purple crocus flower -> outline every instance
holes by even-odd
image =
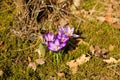
[[[57,35],[51,34],[49,31],[48,33],[44,35],[45,41],[43,44],[46,44],[49,50],[56,52],[60,50],[64,47],[65,47],[67,43],[71,36],[75,37],[79,37],[79,35],[73,34],[74,30],[74,28],[70,28],[70,26],[65,26],[67,27],[59,27],[58,34]]]
[[[56,39],[52,42],[49,42],[48,49],[52,51],[56,52],[60,50],[64,47],[65,47],[66,43],[62,43],[58,40],[60,39]]]
[[[70,28],[70,26],[66,26],[68,27],[60,27],[59,30],[60,32],[66,34],[68,36],[72,36],[74,31],[74,28]]]
[[[76,34],[71,35],[75,38],[78,38],[80,36]]]
[[[75,34],[73,34],[74,30],[74,28],[70,28],[70,26],[65,26],[67,27],[60,27],[59,30],[60,33],[63,33],[70,37],[72,36],[75,37],[79,37],[79,35]]]
[[[44,37],[46,41],[47,42],[42,43],[44,44],[48,44],[48,42],[53,41],[54,41],[55,35],[48,32],[48,33],[44,35]]]
[[[58,32],[58,33],[57,37],[60,41],[61,42],[63,43],[68,41],[69,40],[69,36],[65,35],[64,33]]]

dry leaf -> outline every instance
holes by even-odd
[[[109,4],[107,10],[106,14],[105,15],[105,21],[109,23],[109,24],[113,24],[119,22],[119,20],[116,16],[115,18],[113,14],[114,12],[113,5],[111,4]]]
[[[91,9],[90,11],[89,9],[89,15],[91,15],[97,11],[95,9]]]
[[[109,51],[103,48],[101,48],[98,46],[90,46],[90,52],[95,56],[101,58],[105,58],[103,59],[107,58],[107,54]]]
[[[119,22],[119,19],[117,18],[113,18],[112,16],[112,22],[113,24]]]
[[[50,76],[50,80],[56,80],[56,78],[52,76]]]
[[[105,62],[109,64],[112,63],[116,63],[120,62],[120,59],[116,60],[115,58],[111,57],[109,58],[111,59],[107,59],[103,60]]]
[[[111,14],[106,14],[105,17],[105,21],[109,23],[110,24],[112,24],[112,21]]]
[[[76,61],[78,64],[79,65],[86,63],[88,60],[89,62],[90,57],[88,56],[87,58],[85,54],[84,53],[81,57],[76,59]]]
[[[0,71],[0,76],[2,76],[3,75],[3,71],[1,69]]]
[[[116,24],[112,24],[112,28],[113,26],[115,29],[119,29],[120,31],[120,23]]]
[[[97,17],[96,19],[99,21],[104,22],[105,21],[105,17]]]
[[[95,53],[95,49],[91,44],[90,49],[90,53],[91,51],[93,55]]]
[[[111,4],[109,4],[107,10],[106,14],[105,15],[105,21],[111,24],[112,22],[112,15],[113,9]]]
[[[84,41],[82,41],[84,40],[80,38],[76,39],[79,41],[78,44],[78,45],[83,44],[87,45],[88,47],[89,45],[89,43],[88,43]]]
[[[114,50],[114,46],[110,44],[109,47],[109,51],[113,51]]]
[[[109,15],[106,15],[105,17],[105,21],[109,23],[109,24],[113,24],[119,22],[119,19],[117,18],[115,18]]]
[[[65,74],[64,73],[58,72],[57,75],[61,78],[65,76]]]
[[[36,49],[35,52],[37,52],[40,56],[41,54],[41,53],[39,49]]]
[[[106,12],[104,14],[106,15],[100,17],[97,17],[97,20],[101,21],[101,22],[106,22],[110,24],[116,24],[116,23],[119,23],[119,19],[117,15],[114,14],[116,11],[113,9],[113,5],[112,4],[108,4],[108,7],[106,8]],[[117,12],[118,12],[118,11]]]
[[[36,66],[35,62],[30,62],[28,66],[30,68],[34,70],[35,71],[36,70]]]
[[[78,66],[76,66],[69,69],[72,71],[72,75],[73,74],[77,73],[78,69]]]
[[[70,62],[67,62],[67,64],[72,72],[72,74],[75,74],[77,72],[78,68],[78,64],[79,63],[75,62],[75,60],[71,60]]]
[[[43,58],[39,59],[37,59],[35,60],[37,64],[43,65],[45,63],[45,59]]]
[[[37,52],[39,56],[40,57],[44,57],[44,53],[41,52],[40,49],[36,49],[35,52]]]
[[[39,48],[34,51],[37,52],[39,56],[37,57],[42,58],[44,58],[45,54],[45,48],[42,43],[40,45],[39,43]]]
[[[73,65],[75,64],[75,60],[72,60],[66,63],[70,68],[77,66],[78,65]]]
[[[72,74],[75,74],[77,72],[78,68],[78,66],[83,64],[88,61],[89,61],[90,57],[86,57],[86,55],[84,53],[82,56],[74,60],[72,60],[69,62],[67,62],[67,64],[72,72]]]
[[[73,3],[75,7],[79,7],[80,5],[81,0],[73,0]]]
[[[71,60],[70,62],[67,62],[67,64],[72,72],[72,74],[75,74],[77,72],[78,68],[78,64],[79,63],[75,62],[75,60]]]

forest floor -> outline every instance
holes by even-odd
[[[77,38],[73,38],[73,44],[68,46],[65,50],[60,57],[59,62],[54,61],[55,58],[53,56],[55,53],[51,55],[49,51],[45,51],[45,46],[41,45],[42,41],[38,37],[34,40],[29,40],[28,37],[26,38],[20,36],[19,32],[14,31],[15,26],[16,27],[14,18],[17,13],[16,7],[12,0],[1,0],[0,3],[0,80],[120,80],[120,1],[118,0],[81,0],[81,2],[77,10],[73,8],[75,7],[71,7],[71,12],[73,15],[66,16],[68,17],[60,20],[60,24],[63,25],[67,23],[72,27],[74,27],[75,31],[73,31],[81,37]],[[50,26],[50,21],[46,24],[42,25],[44,22],[39,26]],[[54,32],[53,28],[49,28],[49,32],[50,31]]]

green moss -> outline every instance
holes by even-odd
[[[89,43],[91,45],[97,45],[107,49],[109,49],[110,44],[111,45],[115,45],[113,46],[115,47],[113,51],[110,52],[111,57],[113,55],[117,55],[119,51],[119,47],[120,43],[119,44],[120,37],[117,35],[120,35],[120,34],[119,30],[113,28],[113,27],[106,23],[94,22],[90,22],[86,24],[85,22],[84,28],[83,26],[81,29],[84,33],[81,35],[83,36],[87,39],[84,40]]]
[[[70,25],[75,27],[75,32],[80,34],[80,37],[83,37],[85,42],[89,44],[89,45],[83,44],[85,43],[78,44],[78,46],[73,49],[71,49],[62,54],[62,60],[58,64],[54,62],[53,57],[51,54],[50,56],[46,50],[46,54],[45,58],[46,60],[45,64],[41,65],[37,65],[37,67],[36,71],[31,70],[33,69],[28,68],[29,60],[28,62],[28,57],[30,57],[31,61],[35,61],[38,57],[37,53],[35,53],[35,49],[39,48],[37,47],[39,46],[31,47],[32,46],[36,44],[36,42],[30,42],[29,40],[25,39],[24,40],[18,37],[11,32],[11,26],[13,26],[14,21],[15,8],[14,4],[12,4],[11,0],[2,0],[4,4],[0,5],[0,9],[2,7],[1,11],[0,12],[0,41],[3,41],[2,48],[0,45],[0,69],[2,69],[4,73],[2,77],[0,77],[1,80],[5,79],[8,80],[48,80],[51,78],[49,77],[54,77],[58,80],[84,80],[82,79],[91,80],[102,80],[100,79],[107,80],[119,80],[119,76],[115,73],[116,70],[116,72],[120,70],[120,66],[119,64],[111,69],[107,68],[112,64],[107,64],[104,62],[99,58],[93,56],[88,62],[84,64],[79,66],[77,73],[73,75],[66,64],[67,61],[73,60],[79,57],[83,54],[87,54],[89,51],[89,47],[92,45],[97,45],[101,47],[105,48],[108,50],[110,45],[115,45],[114,50],[109,52],[109,56],[114,57],[119,60],[120,56],[120,53],[119,55],[120,49],[120,41],[119,43],[120,37],[120,31],[116,29],[115,29],[110,25],[109,24],[104,22],[104,23],[96,21],[90,21],[86,20],[86,22],[81,22],[77,19],[72,17],[72,20],[70,21]],[[83,0],[84,4],[80,7],[86,10],[89,10],[93,8],[96,4],[97,0]],[[65,73],[65,77],[62,78],[58,77],[57,72],[61,72]],[[96,9],[102,10],[103,9],[103,5],[98,2]],[[46,25],[42,24],[39,26],[53,26],[51,22],[49,22],[45,24]],[[9,10],[4,10],[9,7],[6,6],[10,6]],[[46,30],[55,30],[50,28]],[[73,47],[71,44],[69,48]]]
[[[104,10],[104,5],[101,3],[105,1],[103,1],[101,2],[97,0],[85,0],[81,3],[80,7],[81,9],[85,9],[86,11],[93,10],[100,11]]]

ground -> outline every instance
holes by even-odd
[[[25,38],[18,35],[17,36],[17,32],[14,31],[14,28],[19,26],[14,25],[16,22],[14,18],[17,13],[16,6],[13,2],[12,0],[1,0],[0,3],[0,80],[119,80],[120,78],[120,17],[119,13],[120,1],[118,0],[113,1],[105,0],[81,0],[80,4],[77,8],[79,9],[74,9],[74,7],[70,7],[72,15],[69,15],[68,19],[66,19],[70,26],[75,28],[75,33],[81,36],[78,38],[73,38],[73,41],[76,44],[68,45],[68,46],[62,54],[61,58],[59,61],[61,62],[55,62],[53,57],[48,50],[44,51],[45,46],[41,46],[42,40],[38,38],[34,40],[29,40],[29,38]],[[74,59],[77,63],[77,59],[81,57],[83,54],[86,55],[86,59],[89,55],[90,58],[87,62],[83,61],[83,64],[77,66],[77,67],[73,65],[73,68],[77,68],[76,70],[71,69],[69,65],[66,64]],[[42,59],[44,58],[43,64],[40,62],[37,63],[36,60],[39,59],[39,51],[43,54]],[[40,26],[44,27],[45,26],[49,26],[50,22],[47,22],[49,23],[43,25],[44,21],[40,24]],[[49,28],[51,32],[55,32],[55,30],[51,30],[54,28]],[[110,58],[114,58],[111,61]],[[62,20],[61,22],[63,24],[64,24]],[[74,40],[77,40],[76,43]],[[75,64],[75,61],[74,63],[71,64]],[[32,67],[30,65],[31,63]],[[53,53],[56,54],[58,53]],[[107,60],[109,61],[104,61]]]

